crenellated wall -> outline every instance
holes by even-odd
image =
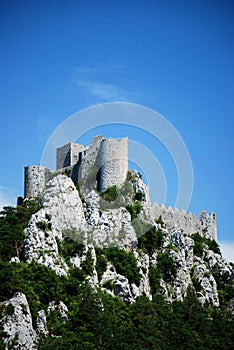
[[[161,216],[163,221],[167,226],[168,229],[171,230],[176,227],[182,230],[190,235],[194,233],[198,232],[207,238],[213,239],[217,240],[217,229],[216,218],[215,213],[210,213],[210,214],[205,211],[199,212],[198,217],[197,217],[190,212],[188,213],[184,210],[180,210],[177,208],[173,209],[172,207],[167,207],[167,208],[163,205],[159,205],[155,202],[152,207],[153,207],[153,214],[155,218],[159,218]]]
[[[99,153],[100,165],[100,191],[104,191],[109,187],[115,185],[121,185],[126,179],[128,168],[128,138],[124,138],[119,140],[111,139],[105,139],[101,142],[100,147]]]

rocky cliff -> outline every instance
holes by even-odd
[[[223,259],[216,241],[201,232],[192,232],[178,226],[178,221],[167,226],[160,217],[155,216],[155,211],[150,201],[147,188],[137,172],[129,172],[126,180],[121,187],[112,186],[102,193],[90,188],[88,193],[80,192],[69,177],[61,174],[52,178],[42,196],[39,210],[32,215],[24,232],[24,238],[20,256],[11,258],[12,269],[23,271],[27,280],[27,267],[33,271],[41,268],[42,273],[50,274],[49,270],[55,272],[54,281],[69,281],[68,292],[79,296],[78,283],[88,283],[93,290],[99,290],[120,299],[128,305],[133,303],[141,296],[145,296],[152,301],[156,295],[161,295],[168,303],[182,302],[192,290],[201,304],[218,308],[229,300],[229,318],[233,316],[233,302],[230,297],[233,290],[232,281],[233,275],[232,266]],[[70,311],[63,293],[54,293],[35,303],[33,296],[34,291],[28,285],[25,291],[16,283],[11,299],[1,302],[1,322],[5,347],[17,349],[34,349],[40,346],[41,337],[53,336],[53,328],[47,321],[54,311],[65,325],[69,319],[67,315]],[[48,282],[47,288],[56,288]],[[33,307],[33,317],[31,313],[30,307]],[[41,287],[35,284],[36,289]],[[31,303],[27,300],[29,296]]]

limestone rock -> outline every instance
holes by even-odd
[[[26,296],[22,293],[18,292],[17,291],[11,299],[0,304],[4,309],[4,315],[1,321],[3,325],[3,331],[9,336],[3,340],[6,344],[6,349],[12,349],[11,343],[13,342],[14,344],[13,349],[25,350],[29,350],[36,349],[36,345],[37,337],[36,333],[33,328],[32,323],[32,319],[31,314]],[[14,339],[16,339],[15,344]]]
[[[113,282],[114,286],[114,293],[117,297],[118,296],[124,301],[128,303],[130,303],[134,301],[134,299],[131,292],[129,283],[127,278],[119,274],[118,274],[116,278]]]
[[[51,302],[50,302],[47,311],[48,309],[48,313],[50,313],[56,310],[58,310],[60,314],[61,318],[62,318],[67,321],[68,321],[68,309],[65,303],[61,301],[58,302],[58,303],[54,301]]]
[[[131,224],[131,217],[129,213],[126,209],[121,207],[122,208],[115,209],[108,211],[104,211],[101,215],[99,219],[98,225],[94,228],[93,232],[91,231],[89,235],[89,241],[96,246],[103,247],[115,246],[122,247],[133,247],[137,245],[137,240],[135,232]]]
[[[38,316],[36,321],[37,327],[37,332],[40,334],[44,334],[42,335],[47,336],[49,332],[48,333],[47,324],[46,315],[44,310],[43,309],[39,311],[38,312]]]
[[[207,301],[208,302],[215,306],[219,306],[219,301],[216,282],[214,278],[210,273],[205,264],[197,264],[194,269],[194,273],[193,274],[194,276],[200,284],[201,288],[199,292],[197,293],[198,297],[199,300],[203,303]]]
[[[136,297],[140,295],[146,295],[151,301],[152,297],[150,289],[149,276],[149,261],[150,263],[149,255],[143,252],[138,253],[137,251],[134,251],[134,254],[137,260],[137,263],[140,269],[140,272],[142,276],[139,287],[135,286],[133,286],[133,293],[134,297]]]
[[[64,236],[68,236],[73,239],[85,243],[86,239],[84,233],[86,224],[81,200],[77,191],[71,179],[63,175],[58,175],[48,182],[47,189],[43,195],[42,204],[42,208],[31,217],[28,227],[25,232],[26,236],[23,249],[25,260],[30,263],[34,260],[51,268],[59,275],[67,275],[68,267],[63,259],[59,256],[58,247],[56,239],[62,240]]]
[[[100,213],[99,215],[100,209],[100,202],[99,204],[100,198],[96,191],[93,190],[89,192],[85,198],[85,202],[84,211],[86,221],[88,225],[93,226],[98,225],[100,217]]]
[[[26,233],[26,237],[24,241],[24,245],[23,249],[25,261],[29,263],[33,261],[37,261],[39,263],[49,267],[54,270],[55,270],[58,275],[66,275],[68,270],[66,263],[61,258],[59,255],[56,237],[61,236],[61,233],[59,236],[57,230],[52,227],[48,226],[50,222],[44,208],[41,208],[36,214],[32,215],[31,219],[25,233]]]
[[[54,229],[58,234],[61,238],[61,234],[68,229],[72,230],[73,228],[77,231],[84,229],[85,225],[85,219],[81,200],[73,182],[70,178],[64,175],[59,175],[50,180],[47,186],[47,190],[44,192],[42,200],[42,207],[51,218],[52,225]]]
[[[145,221],[147,217],[147,221],[149,221],[153,224],[155,224],[151,201],[149,195],[148,187],[146,186],[141,178],[140,174],[136,171],[133,171],[132,173],[134,178],[133,181],[133,186],[135,193],[140,193],[142,194],[142,198],[140,202],[143,208],[143,212],[138,216]]]

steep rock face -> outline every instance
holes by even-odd
[[[59,235],[68,228],[82,229],[85,225],[85,219],[81,200],[77,191],[71,179],[63,175],[58,175],[51,180],[47,185],[47,189],[43,195],[42,202],[42,206],[45,210],[47,214],[51,216],[52,225]]]
[[[87,224],[91,227],[98,225],[100,217],[100,198],[97,192],[93,190],[89,192],[85,198],[84,207],[84,212]]]
[[[190,233],[177,228],[177,223],[169,225],[169,230],[161,225],[155,223],[156,217],[151,205],[147,187],[143,182],[137,172],[133,172],[132,185],[135,193],[140,199],[141,210],[138,217],[143,221],[147,221],[157,230],[161,230],[163,237],[162,246],[150,256],[145,252],[136,250],[138,241],[136,232],[132,224],[130,213],[123,206],[115,209],[102,209],[100,205],[100,195],[93,189],[86,194],[82,203],[79,194],[70,178],[62,175],[53,178],[48,184],[42,200],[42,208],[32,216],[27,229],[24,245],[24,255],[27,262],[36,261],[53,269],[59,275],[65,275],[69,272],[69,268],[64,259],[59,253],[58,240],[62,241],[66,236],[85,245],[84,254],[70,257],[70,263],[78,268],[82,268],[82,264],[85,260],[89,249],[92,253],[93,265],[93,274],[87,277],[93,287],[105,285],[105,281],[109,278],[114,286],[113,293],[120,296],[123,300],[131,302],[138,296],[144,294],[152,299],[152,294],[149,271],[151,267],[158,269],[158,262],[163,255],[167,255],[174,265],[173,275],[170,280],[161,276],[159,283],[160,291],[168,301],[183,300],[190,286],[195,285],[197,289],[197,296],[202,303],[207,301],[213,305],[218,306],[219,302],[216,283],[212,271],[217,268],[227,274],[231,275],[231,267],[220,255],[212,250],[204,243],[203,256],[195,256],[194,251],[195,242]],[[112,272],[108,266],[101,282],[99,283],[96,268],[96,259],[95,246],[103,248],[114,247],[133,251],[142,277],[138,286],[129,283],[125,276]]]
[[[107,292],[108,292],[114,296],[118,296],[124,301],[128,303],[130,303],[134,301],[134,299],[133,295],[131,291],[131,286],[129,283],[128,279],[122,275],[117,273],[113,265],[109,263],[100,283],[101,286],[105,286],[107,283],[111,284],[112,288],[111,289],[107,288]]]
[[[57,244],[56,237],[61,237],[61,233],[49,226],[48,225],[50,222],[44,208],[42,208],[37,213],[33,215],[29,223],[28,227],[26,231],[26,237],[24,243],[24,259],[29,263],[33,261],[37,261],[39,263],[49,267],[54,270],[60,275],[66,275],[68,268],[66,264],[63,260],[58,253],[58,248]]]
[[[58,175],[51,180],[47,185],[47,189],[43,195],[42,202],[42,207],[37,213],[33,215],[25,232],[26,236],[23,249],[26,262],[31,262],[34,260],[55,270],[59,275],[63,275],[67,274],[68,268],[66,264],[60,256],[59,256],[56,238],[60,240],[66,235],[78,240],[80,239],[85,243],[86,238],[84,235],[86,224],[81,199],[80,201],[79,195],[71,179],[63,175]],[[80,233],[83,236],[80,238]]]
[[[12,349],[12,343],[13,345],[13,349],[25,350],[29,350],[36,349],[36,343],[37,337],[36,333],[33,328],[32,323],[32,319],[31,314],[26,296],[22,293],[17,292],[9,301],[7,301],[0,304],[5,310],[4,313],[5,314],[1,321],[2,321],[3,325],[3,331],[8,335],[5,337],[6,349]]]
[[[150,260],[149,255],[143,252],[140,252],[134,251],[134,254],[137,260],[138,267],[140,268],[140,273],[142,277],[140,281],[140,283],[139,287],[135,286],[133,286],[133,293],[135,297],[142,295],[146,295],[151,301],[152,297],[150,288],[149,275],[149,266]]]
[[[44,334],[42,335],[47,336],[49,333],[47,327],[47,321],[45,312],[42,308],[42,310],[38,311],[38,316],[36,321],[37,327],[37,333],[40,334]]]
[[[137,240],[135,232],[131,224],[131,217],[128,211],[124,208],[117,208],[119,209],[114,209],[110,211],[104,211],[101,215],[97,226],[93,232],[92,238],[95,245],[103,247],[108,247],[112,245],[120,247],[130,246],[134,247],[137,243]]]
[[[143,208],[143,212],[140,213],[140,218],[145,220],[145,217],[147,217],[147,220],[154,224],[154,214],[152,208],[151,201],[149,195],[148,187],[146,186],[141,178],[140,174],[136,171],[134,171],[132,172],[133,176],[133,187],[136,194],[142,194],[142,197],[141,204]]]
[[[131,224],[131,217],[128,211],[123,207],[101,211],[100,202],[100,198],[98,194],[93,190],[88,193],[85,199],[84,206],[84,211],[87,224],[89,229],[88,234],[88,241],[96,246],[103,247],[115,246],[122,247],[133,247],[137,245],[137,240],[135,232]]]

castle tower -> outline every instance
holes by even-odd
[[[217,228],[216,215],[214,212],[208,213],[206,212],[208,211],[202,211],[200,212],[199,213],[199,218],[202,231],[206,238],[213,239],[217,241]]]
[[[100,191],[105,191],[109,187],[115,185],[121,185],[126,179],[128,168],[128,138],[124,138],[120,140],[113,139],[104,139],[100,144],[99,154],[100,174]]]
[[[85,154],[87,147],[84,146],[80,144],[73,143],[69,143],[65,145],[56,149],[56,170],[58,170],[66,167],[75,165],[77,162],[82,160],[82,158]]]
[[[45,188],[46,183],[48,182],[50,178],[50,174],[51,174],[49,169],[43,166],[39,165],[31,165],[33,166],[29,166],[25,167],[25,171],[24,178],[25,179],[24,194],[25,198],[33,197],[37,197],[41,195]]]

